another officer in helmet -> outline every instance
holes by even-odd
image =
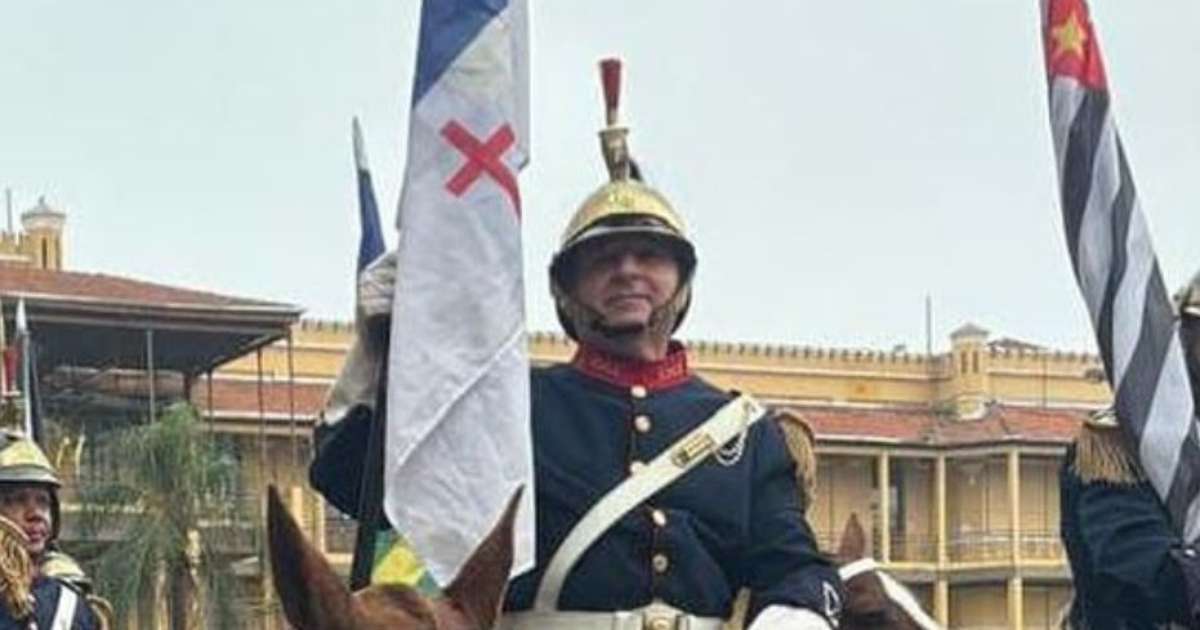
[[[818,549],[803,513],[804,498],[781,427],[752,400],[716,388],[692,373],[684,346],[671,338],[686,316],[698,257],[681,218],[662,194],[638,180],[625,143],[627,129],[616,126],[616,98],[611,64],[606,83],[610,123],[600,136],[610,180],[588,197],[570,220],[550,266],[552,291],[562,328],[579,346],[570,363],[532,370],[531,383],[538,555],[535,568],[511,582],[499,627],[512,630],[606,627],[718,629],[730,614],[738,590],[751,591],[748,619],[752,630],[776,628],[828,628],[837,624],[842,596],[838,574]],[[316,458],[310,471],[314,486],[343,511],[355,514],[366,431],[365,404],[358,404],[340,420],[318,428]],[[718,433],[712,421],[735,427],[730,433]]]
[[[61,485],[53,468],[40,448],[21,433],[6,432],[0,435],[0,516],[16,527],[21,536],[14,536],[9,527],[7,541],[18,540],[24,547],[30,569],[27,574],[23,570],[3,577],[6,584],[28,583],[32,598],[32,608],[6,606],[0,612],[0,628],[27,627],[30,622],[36,622],[38,628],[69,628],[84,629],[99,628],[98,621],[86,604],[83,594],[64,582],[41,573],[38,567],[57,539],[61,527],[58,491]],[[0,562],[0,566],[12,566],[7,562]]]
[[[1138,464],[1136,453],[1130,450],[1113,409],[1095,414],[1086,421],[1068,452],[1060,475],[1061,493],[1061,532],[1073,575],[1075,594],[1066,618],[1067,626],[1074,629],[1200,627],[1200,550],[1185,544],[1172,528],[1166,510]],[[1200,410],[1200,272],[1174,296],[1192,391]]]

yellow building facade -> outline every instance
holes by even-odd
[[[1059,352],[1008,339],[993,339],[980,327],[966,324],[951,335],[949,349],[931,356],[913,353],[699,341],[688,344],[691,366],[718,386],[747,392],[806,421],[817,435],[818,474],[808,517],[824,549],[832,552],[849,517],[855,513],[867,530],[870,553],[913,590],[935,617],[950,628],[1052,628],[1070,595],[1069,571],[1058,535],[1059,508],[1058,471],[1064,451],[1084,415],[1107,404],[1112,394],[1098,376],[1101,365],[1094,355]],[[309,535],[341,568],[349,565],[354,522],[330,509],[306,485],[305,469],[310,453],[309,433],[353,335],[350,325],[336,322],[303,321],[292,330],[292,338],[229,364],[213,375],[211,397],[205,383],[192,396],[220,430],[240,437],[247,488],[262,488],[265,481],[291,486],[292,505]],[[570,360],[575,346],[560,334],[536,333],[530,336],[531,357],[538,365]]]
[[[855,514],[867,529],[869,553],[907,583],[939,621],[951,628],[1050,628],[1070,595],[1069,573],[1058,534],[1059,502],[1058,472],[1065,449],[1086,413],[1105,406],[1111,398],[1097,356],[1062,352],[992,335],[969,323],[951,334],[947,349],[931,355],[877,350],[694,341],[688,344],[691,368],[720,387],[747,392],[782,411],[804,419],[817,437],[818,472],[808,516],[823,549],[834,551],[847,520]],[[246,620],[245,628],[283,627],[261,562],[263,493],[268,482],[279,486],[309,537],[339,568],[347,569],[354,540],[354,521],[326,506],[307,484],[312,429],[354,334],[350,323],[301,320],[283,340],[241,356],[212,373],[174,380],[166,375],[157,383],[161,391],[190,398],[237,454],[246,513],[258,516],[244,525],[245,546],[232,551],[244,586],[244,609],[261,612]],[[64,214],[42,201],[21,216],[22,232],[0,231],[0,262],[22,268],[62,271]],[[529,339],[532,360],[540,365],[569,361],[575,346],[561,334],[533,333]],[[79,463],[80,448],[51,448],[66,480],[64,507],[72,507],[71,484],[87,481]]]
[[[66,217],[64,213],[50,206],[43,197],[39,199],[36,205],[20,215],[21,229],[17,230],[12,224],[11,192],[9,193],[8,208],[8,227],[0,232],[0,264],[16,264],[32,266],[39,269],[58,270],[63,269],[63,232]]]

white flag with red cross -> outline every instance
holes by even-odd
[[[450,2],[425,1],[422,8],[417,67],[410,123],[408,157],[399,214],[398,270],[390,346],[384,491],[386,515],[423,558],[434,578],[445,585],[491,528],[517,486],[526,486],[516,526],[514,574],[532,567],[534,557],[532,457],[521,235],[521,207],[517,175],[529,159],[527,14],[524,0],[478,0]]]

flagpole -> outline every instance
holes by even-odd
[[[19,298],[16,315],[16,326],[18,337],[20,341],[21,364],[20,369],[24,407],[23,423],[25,434],[33,440],[34,434],[33,429],[32,388],[30,352],[30,336],[28,328],[27,316],[24,298]]]
[[[374,563],[376,540],[383,516],[383,483],[385,440],[386,435],[388,367],[389,361],[385,358],[379,373],[375,409],[370,420],[371,426],[366,449],[356,517],[357,529],[349,583],[352,590],[363,588],[369,584]],[[384,348],[389,347],[391,318],[382,318],[381,322],[360,322],[366,327],[379,329],[368,336],[373,340],[378,339]]]
[[[357,527],[354,551],[350,575],[350,587],[355,590],[368,586],[374,566],[377,535],[383,521],[384,471],[384,458],[387,412],[388,360],[386,356],[382,359],[376,386],[376,399],[366,446],[356,517]],[[352,145],[359,202],[360,240],[355,275],[363,274],[367,267],[386,252],[359,118],[353,117],[352,122]],[[361,314],[361,309],[356,308],[355,334],[360,335],[360,342],[377,343],[385,350],[389,347],[391,320],[386,317],[374,318]],[[356,306],[362,298],[356,281]]]
[[[7,342],[5,332],[5,322],[3,316],[3,306],[0,302],[0,403],[7,402],[8,388],[7,359],[3,354],[7,352]]]

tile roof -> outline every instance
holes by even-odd
[[[22,265],[0,264],[0,295],[33,294],[61,300],[99,302],[117,304],[141,304],[153,306],[187,306],[199,308],[257,308],[299,310],[292,306],[280,303],[229,296],[210,292],[187,289],[104,274],[45,270]]]
[[[965,446],[1017,441],[1050,444],[1066,444],[1072,440],[1079,425],[1088,413],[1086,409],[1045,409],[1000,405],[991,406],[983,418],[976,420],[957,420],[927,410],[917,409],[858,409],[842,407],[794,407],[794,411],[809,422],[820,441],[868,441],[920,446]]]
[[[296,418],[306,420],[313,420],[322,409],[329,383],[297,382],[289,400],[288,382],[264,379],[263,388],[263,413],[273,420],[286,419],[291,410],[291,401],[294,400]],[[253,420],[257,418],[259,406],[257,381],[253,379],[231,379],[218,376],[213,379],[212,409],[219,416]],[[197,379],[192,392],[192,399],[202,413],[208,410],[207,380]]]
[[[978,420],[955,420],[924,409],[911,408],[872,409],[841,407],[792,407],[788,408],[807,421],[821,442],[863,442],[932,447],[981,445],[1015,441],[1020,442],[1053,445],[1065,444],[1071,441],[1080,423],[1089,414],[1087,409],[1043,409],[993,404],[986,415]],[[218,416],[255,420],[258,413],[257,383],[252,379],[233,379],[216,377],[214,381],[213,406]],[[297,419],[312,421],[321,411],[330,382],[297,382],[293,393]],[[289,404],[287,382],[265,380],[263,386],[263,411],[269,421],[275,422],[287,419]],[[206,382],[200,378],[193,391],[193,401],[203,410],[207,409]]]

